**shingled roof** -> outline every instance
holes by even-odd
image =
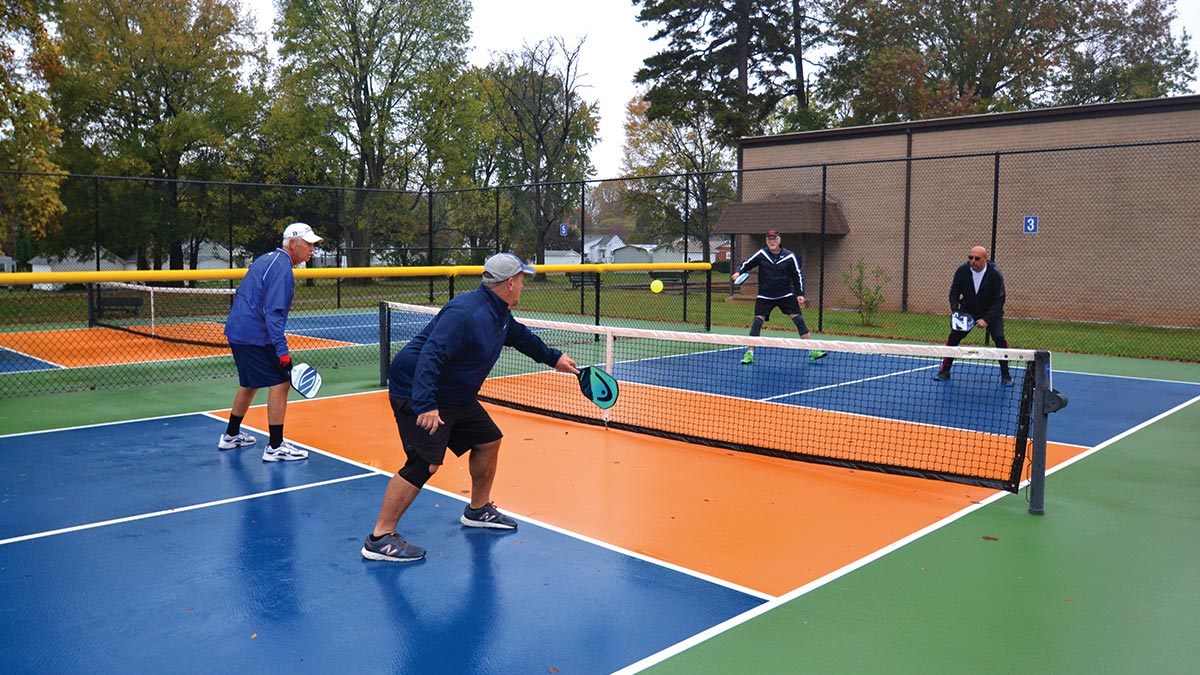
[[[732,203],[728,205],[717,224],[715,231],[720,233],[761,235],[770,229],[778,229],[784,233],[800,233],[819,234],[821,230],[821,197],[819,193],[774,193],[753,201]],[[825,232],[829,235],[840,236],[848,234],[848,228],[839,201],[826,197]]]

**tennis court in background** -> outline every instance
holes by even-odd
[[[456,523],[469,482],[465,461],[447,461],[401,524],[403,534],[430,550],[427,561],[406,566],[362,561],[357,549],[374,520],[386,480],[402,456],[384,392],[292,402],[287,435],[318,452],[300,464],[263,464],[256,449],[225,452],[213,450],[225,411],[0,437],[6,470],[0,480],[0,631],[7,636],[0,657],[8,672],[179,670],[179,664],[218,663],[227,671],[296,669],[458,673],[569,672],[599,673],[619,670],[847,569],[998,494],[985,488],[792,462],[493,409],[507,436],[494,494],[501,507],[522,519],[520,531],[504,534],[467,530]],[[1200,396],[1200,384],[1056,373],[1055,384],[1072,402],[1051,418],[1051,467]],[[246,426],[265,431],[265,409],[257,407]],[[1055,516],[1052,486],[1047,519]]]
[[[0,333],[0,374],[40,370],[157,362],[182,359],[222,357],[230,355],[223,333],[223,321],[179,321],[154,324],[133,322],[123,330],[106,327],[77,328]],[[291,348],[298,351],[376,344],[378,340],[378,315],[368,311],[291,317],[288,326],[288,337]]]

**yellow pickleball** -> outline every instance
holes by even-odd
[[[655,293],[659,293],[663,290],[664,286],[662,281],[658,279],[654,279],[650,285],[650,289]]]

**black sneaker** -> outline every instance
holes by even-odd
[[[408,543],[394,531],[375,542],[368,536],[361,550],[362,557],[371,560],[398,562],[411,562],[423,559],[426,553],[425,549]]]
[[[474,509],[467,505],[459,521],[464,525],[470,527],[488,528],[510,530],[515,530],[518,526],[517,521],[499,511],[490,501],[479,509]]]
[[[940,380],[950,380],[950,372],[947,370],[939,370],[937,374],[936,373],[936,378]]]

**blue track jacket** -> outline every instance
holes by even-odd
[[[285,329],[294,294],[294,280],[290,255],[282,248],[278,248],[255,259],[248,269],[238,288],[223,332],[230,343],[253,345],[274,345],[278,357],[288,353]]]
[[[417,415],[434,409],[461,407],[472,402],[499,357],[504,346],[511,346],[536,361],[553,367],[562,355],[561,351],[549,347],[535,334],[513,317],[506,302],[482,284],[475,291],[456,297],[446,304],[434,319],[394,357],[389,370],[389,394],[393,397],[411,400],[413,410]]]

